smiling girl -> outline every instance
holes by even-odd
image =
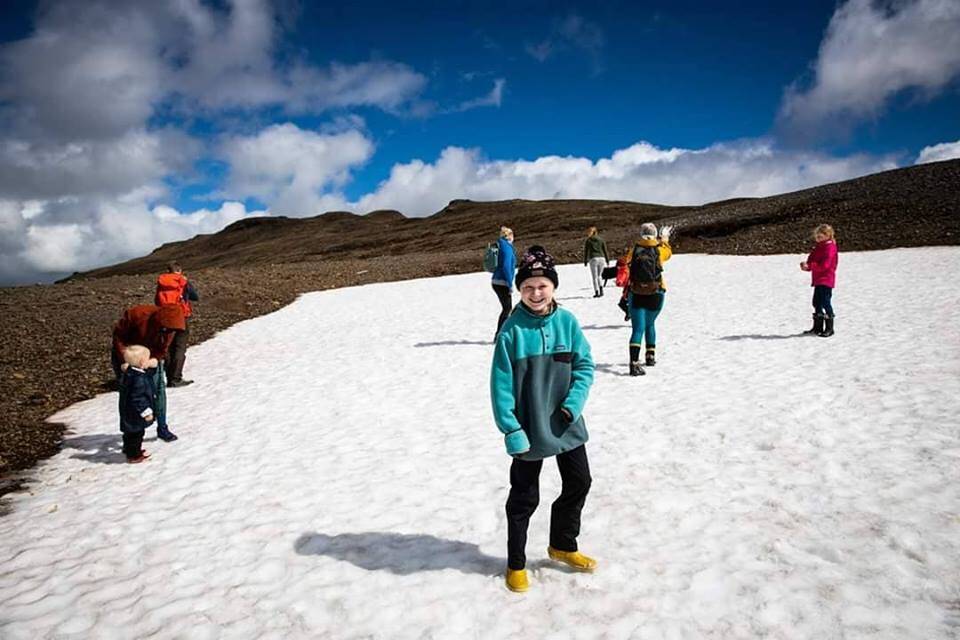
[[[525,591],[529,588],[525,552],[528,523],[539,502],[539,476],[544,458],[556,457],[562,481],[562,492],[552,506],[548,556],[579,571],[594,571],[597,561],[578,552],[577,539],[580,529],[580,516],[592,481],[585,446],[588,436],[582,415],[594,374],[594,365],[588,343],[572,313],[559,307],[554,299],[558,278],[553,259],[541,246],[531,246],[521,259],[516,279],[522,300],[503,326],[497,340],[491,372],[491,395],[495,423],[504,435],[507,453],[513,457],[510,473],[511,488],[506,505],[508,532],[508,564],[505,583],[512,591]]]

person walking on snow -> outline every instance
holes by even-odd
[[[513,246],[514,236],[513,231],[509,228],[502,225],[497,245],[497,265],[492,275],[492,287],[501,305],[501,312],[498,319],[496,335],[499,335],[502,326],[512,311],[512,286],[516,264],[516,257]]]
[[[656,226],[651,223],[646,223],[641,226],[641,237],[626,256],[629,273],[625,289],[627,311],[632,325],[632,332],[629,344],[629,367],[631,376],[645,375],[644,365],[652,368],[656,363],[656,335],[655,322],[664,305],[666,289],[662,274],[663,264],[671,258],[672,252],[669,241],[672,227],[664,226],[658,234]],[[645,340],[646,348],[644,364],[640,363],[640,353]]]
[[[834,336],[834,311],[832,305],[832,292],[835,285],[838,262],[838,251],[834,230],[829,224],[820,224],[812,231],[816,245],[805,261],[801,262],[800,269],[811,273],[811,285],[814,289],[812,304],[814,308],[812,328],[804,333],[825,337]]]
[[[594,298],[603,296],[602,274],[604,269],[609,262],[609,258],[606,245],[604,241],[598,234],[598,230],[596,226],[588,228],[588,236],[585,242],[584,249],[584,266],[589,266],[594,292]]]
[[[508,555],[506,585],[512,591],[521,592],[529,589],[525,551],[529,520],[539,504],[539,476],[544,458],[555,457],[562,480],[561,494],[552,505],[548,557],[581,571],[593,571],[598,564],[595,560],[579,552],[577,543],[583,507],[591,485],[591,477],[585,445],[588,438],[583,411],[594,376],[594,366],[589,345],[574,315],[558,306],[554,299],[558,278],[553,259],[541,246],[531,246],[521,259],[516,281],[522,301],[503,326],[496,342],[491,371],[491,399],[495,424],[504,435],[507,454],[513,457],[510,472],[510,492],[506,503]]]
[[[167,304],[177,304],[182,308],[185,328],[181,331],[177,331],[169,350],[165,363],[168,387],[176,387],[190,385],[193,380],[186,380],[182,377],[189,337],[189,319],[192,315],[192,309],[191,302],[199,301],[199,296],[196,290],[183,274],[181,266],[176,262],[171,262],[168,266],[168,272],[158,276],[155,297],[155,305],[160,306]]]
[[[114,327],[112,340],[111,361],[117,380],[120,381],[122,376],[121,366],[126,348],[132,345],[141,345],[146,347],[158,362],[158,366],[148,371],[152,378],[156,394],[156,403],[154,410],[158,438],[169,443],[178,439],[176,435],[169,430],[166,420],[166,391],[164,361],[177,331],[182,331],[185,327],[182,308],[178,305],[139,305],[126,310]]]

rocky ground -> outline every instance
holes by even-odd
[[[35,462],[56,452],[64,428],[44,420],[61,408],[110,389],[111,377],[108,354],[112,323],[130,306],[152,302],[155,278],[169,259],[178,259],[202,295],[191,328],[191,343],[200,342],[238,321],[276,310],[306,291],[480,270],[484,245],[493,240],[501,223],[515,228],[518,249],[534,243],[544,244],[563,262],[578,262],[586,227],[598,225],[612,250],[629,246],[640,223],[648,221],[678,225],[674,244],[676,251],[739,254],[806,253],[812,226],[825,221],[836,226],[842,251],[884,249],[896,247],[960,244],[960,160],[893,171],[771,198],[734,200],[697,207],[672,207],[624,202],[572,201],[510,201],[487,203],[456,201],[430,218],[408,219],[397,212],[378,212],[367,216],[333,213],[307,219],[270,218],[241,221],[219,233],[161,247],[144,258],[72,277],[58,284],[0,289],[0,310],[5,322],[0,337],[0,494],[19,485]]]

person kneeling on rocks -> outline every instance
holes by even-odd
[[[156,391],[156,404],[154,408],[158,438],[169,443],[178,438],[169,430],[166,419],[166,390],[164,366],[164,359],[177,331],[182,331],[185,327],[182,310],[179,305],[139,305],[126,310],[114,327],[111,355],[112,366],[119,382],[124,351],[130,345],[144,345],[158,361],[158,366],[149,370]]]
[[[152,376],[148,371],[159,366],[158,361],[152,358],[149,349],[141,345],[131,345],[124,349],[119,398],[120,430],[122,432],[123,450],[128,463],[141,463],[150,456],[141,448],[145,429],[150,426],[154,419],[154,410],[156,403],[156,391]]]
[[[521,302],[503,325],[497,337],[491,372],[491,399],[496,425],[504,435],[507,453],[513,457],[510,472],[511,489],[506,503],[508,560],[506,584],[510,590],[520,592],[528,590],[525,550],[529,520],[539,504],[539,476],[544,458],[555,456],[562,480],[561,494],[553,504],[551,515],[549,557],[580,571],[594,571],[597,562],[578,551],[577,538],[580,532],[581,512],[591,485],[591,477],[585,445],[588,435],[582,414],[594,376],[594,366],[589,345],[574,315],[558,306],[554,299],[558,278],[553,259],[542,247],[532,246],[522,257],[515,281],[521,295]]]

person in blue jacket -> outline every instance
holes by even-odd
[[[582,510],[591,484],[591,478],[585,444],[588,438],[583,411],[594,376],[594,367],[590,347],[573,313],[559,307],[553,299],[558,280],[553,258],[540,246],[531,246],[521,259],[515,281],[522,299],[500,331],[494,352],[491,375],[491,399],[496,425],[504,435],[507,453],[513,457],[510,473],[511,488],[506,505],[508,529],[508,563],[505,584],[513,591],[525,591],[529,588],[525,552],[528,524],[539,503],[539,476],[544,458],[555,456],[562,480],[561,494],[552,505],[548,556],[581,571],[591,571],[597,566],[595,560],[579,552],[577,544]]]
[[[492,287],[497,296],[502,308],[497,325],[497,335],[512,310],[512,286],[516,264],[516,258],[513,246],[514,234],[510,228],[503,226],[500,230],[500,235],[498,241],[498,264],[492,275]]]
[[[157,393],[153,380],[153,375],[145,370],[158,366],[157,361],[151,358],[150,350],[141,345],[130,345],[125,348],[123,354],[125,362],[122,368],[119,399],[120,429],[122,433],[123,451],[129,463],[141,463],[150,456],[141,448],[145,430],[154,420]]]

